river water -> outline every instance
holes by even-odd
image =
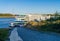
[[[12,22],[16,19],[14,18],[0,18],[0,28],[8,28],[11,22]]]
[[[17,31],[19,36],[24,40],[22,41],[60,41],[60,34],[52,33],[39,32],[34,30],[29,29],[22,27],[17,27]],[[11,22],[12,22],[16,19],[12,18],[0,18],[0,28],[8,28]]]
[[[18,27],[17,30],[17,31],[19,35],[23,40],[24,41],[60,41],[60,35],[55,33],[52,33],[48,32],[50,33],[40,32],[33,30],[22,27]]]

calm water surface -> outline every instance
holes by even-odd
[[[17,30],[18,34],[23,40],[24,41],[60,41],[60,34],[52,33],[48,32],[50,33],[40,32],[33,30],[22,27],[18,27]]]
[[[16,19],[14,18],[0,18],[0,28],[8,28],[11,22],[12,22]]]

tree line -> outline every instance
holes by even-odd
[[[2,14],[4,13],[0,13],[0,16],[13,16],[13,14],[6,13]]]

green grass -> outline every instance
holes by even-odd
[[[7,39],[9,30],[8,28],[0,28],[0,41],[5,41]]]

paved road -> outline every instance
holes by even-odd
[[[23,40],[24,41],[60,41],[60,35],[52,33],[53,34],[50,33],[40,32],[32,30],[22,27],[18,27],[17,30],[18,34]]]
[[[18,36],[17,28],[14,28],[11,33],[9,37],[10,41],[23,41],[20,36]]]

